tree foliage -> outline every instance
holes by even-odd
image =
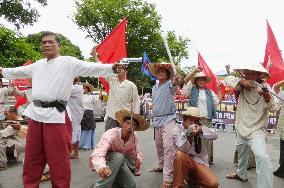
[[[88,37],[92,38],[96,44],[99,44],[103,39],[107,37],[112,30],[119,22],[122,18],[127,17],[128,22],[127,25],[127,39],[128,57],[141,57],[144,51],[145,51],[153,62],[161,61],[165,61],[169,62],[168,56],[165,49],[161,33],[161,17],[156,10],[155,5],[141,0],[83,0],[81,1],[76,1],[76,11],[74,14],[74,20],[77,25],[88,33]],[[169,46],[175,63],[178,65],[182,58],[188,58],[187,46],[189,42],[189,39],[181,36],[177,36],[173,30],[166,33]],[[143,87],[150,88],[150,79],[147,77],[142,75],[141,71],[141,64],[136,64],[129,69],[129,78],[135,81],[139,89]]]
[[[75,57],[79,59],[84,59],[83,55],[82,54],[79,47],[71,43],[71,42],[68,38],[61,34],[59,34],[60,40],[61,40],[60,53],[62,55],[66,55]],[[40,42],[40,38],[42,34],[42,32],[38,32],[40,33],[32,34],[31,34],[26,37],[26,42],[31,44],[33,45],[33,49],[38,52],[41,52]]]
[[[33,48],[32,44],[26,43],[24,39],[17,33],[9,29],[0,26],[0,58],[1,66],[6,67],[22,66],[27,60],[31,60],[33,61],[37,60],[41,58],[41,54],[33,49]]]
[[[40,15],[39,16],[38,10],[31,5],[35,3],[45,6],[47,5],[47,0],[0,0],[0,17],[2,16],[8,21],[12,23],[19,29],[19,28],[24,26],[25,25],[31,25],[35,22],[36,22]]]
[[[34,34],[24,37],[19,33],[17,33],[9,29],[0,26],[0,58],[1,66],[6,67],[12,67],[19,66],[23,65],[26,61],[31,60],[34,62],[44,57],[41,52],[40,43],[40,39],[41,33]],[[78,46],[72,44],[70,40],[63,35],[59,34],[61,39],[61,55],[67,55],[75,57],[79,59],[83,59],[83,56]]]

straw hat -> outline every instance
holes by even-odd
[[[188,109],[181,114],[184,116],[189,116],[193,117],[200,118],[200,112],[199,108],[193,107],[188,107]]]
[[[94,91],[94,88],[91,84],[85,83],[84,82],[83,87],[87,87],[88,88],[90,92]]]
[[[157,73],[159,68],[164,68],[170,71],[170,73],[169,80],[170,80],[174,77],[174,73],[172,65],[169,63],[161,62],[163,63],[152,63],[148,65],[148,68],[151,73],[153,76],[157,77]]]
[[[132,113],[132,115],[133,119],[137,121],[138,125],[136,129],[134,130],[137,131],[143,131],[147,129],[148,129],[149,125],[149,124],[145,119],[144,117],[138,114],[134,113]],[[121,126],[124,122],[124,119],[127,117],[131,117],[131,112],[130,112],[126,110],[121,110],[117,112],[116,112],[115,116],[117,121],[118,121]]]
[[[234,71],[238,71],[239,72],[245,77],[244,73],[246,69],[247,70],[254,71],[262,73],[260,76],[261,79],[269,79],[271,76],[265,68],[260,64],[254,64],[256,65],[251,65],[241,66],[235,69],[234,70]]]
[[[206,79],[206,83],[210,82],[210,80],[211,80],[209,76],[208,76],[203,72],[199,72],[195,74],[191,80],[192,83],[195,83],[196,78],[198,78],[205,77]]]

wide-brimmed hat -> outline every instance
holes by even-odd
[[[206,79],[206,83],[210,82],[210,79],[212,79],[203,72],[199,72],[197,73],[192,77],[191,82],[194,83],[195,83],[196,78],[198,78],[205,77]]]
[[[87,87],[88,88],[90,92],[94,91],[94,88],[91,84],[85,83],[84,82],[83,87]]]
[[[265,68],[260,64],[254,64],[256,65],[251,65],[241,66],[234,69],[234,71],[237,71],[242,74],[243,77],[245,77],[244,73],[246,70],[255,71],[261,73],[260,78],[261,79],[269,79],[271,76]]]
[[[143,131],[147,129],[148,129],[149,125],[149,124],[144,117],[138,114],[134,113],[132,113],[132,118],[137,121],[138,124],[136,129],[134,130],[137,131]],[[117,112],[116,112],[115,116],[117,121],[118,121],[121,126],[124,122],[124,119],[128,117],[131,117],[131,112],[130,112],[126,110],[121,110]]]
[[[157,75],[158,69],[163,68],[167,69],[167,71],[168,69],[170,73],[169,80],[170,80],[174,77],[174,73],[173,69],[172,64],[163,62],[161,63],[152,63],[148,65],[148,68],[149,70],[153,76],[157,77]]]
[[[189,116],[193,117],[200,118],[200,112],[199,108],[195,107],[188,107],[186,111],[182,112],[182,116]]]

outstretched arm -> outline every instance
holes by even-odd
[[[33,64],[30,64],[32,65],[23,66],[12,68],[6,68],[0,67],[0,72],[3,76],[4,78],[9,79],[25,78],[30,77],[32,76]]]

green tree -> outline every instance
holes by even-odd
[[[0,58],[1,66],[6,67],[22,66],[27,60],[31,60],[33,61],[37,60],[42,56],[39,52],[34,50],[32,44],[27,43],[21,36],[20,34],[13,31],[4,27],[0,26]]]
[[[75,57],[79,59],[84,59],[82,52],[81,52],[79,47],[71,43],[71,42],[68,38],[61,34],[59,34],[60,40],[61,40],[60,53],[62,55],[66,55]],[[30,44],[32,44],[34,50],[38,52],[41,52],[40,42],[40,38],[42,34],[42,32],[38,32],[40,33],[32,34],[28,35],[26,38],[26,42]]]
[[[96,44],[99,44],[112,30],[122,18],[127,17],[128,22],[127,25],[127,39],[128,57],[141,57],[144,51],[148,54],[152,62],[157,62],[160,58],[168,62],[169,62],[167,53],[163,43],[161,32],[161,17],[156,10],[155,5],[141,0],[84,0],[80,1],[76,1],[76,11],[74,14],[74,20],[77,25],[88,33],[88,37],[92,38]],[[188,57],[187,46],[189,42],[189,39],[181,36],[177,36],[174,31],[166,32],[166,34],[169,46],[175,63],[178,65],[181,59]],[[141,64],[135,64],[129,68],[129,78],[136,83],[139,89],[146,88],[150,89],[151,81],[141,73]]]
[[[18,29],[23,26],[26,25],[31,25],[35,22],[36,22],[40,15],[39,14],[37,10],[32,5],[32,3],[36,2],[36,3],[46,7],[47,3],[47,0],[0,0],[0,17],[2,16],[8,21],[14,24],[17,28]]]

